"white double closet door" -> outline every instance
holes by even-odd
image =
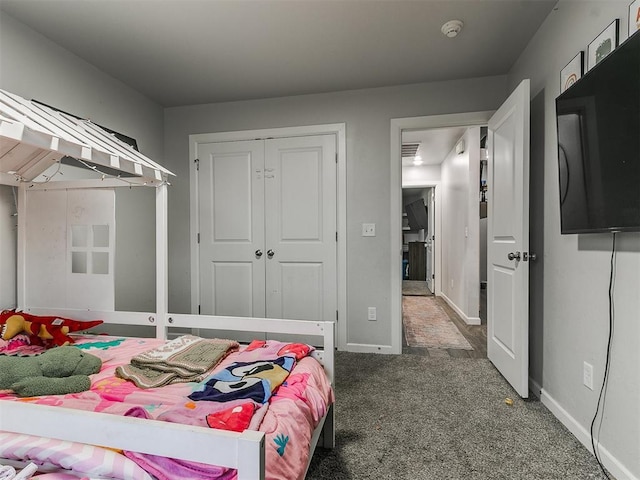
[[[311,320],[335,320],[337,307],[336,208],[336,138],[333,134],[312,136],[198,144],[198,212],[200,239],[199,248],[199,300],[201,313],[228,316],[284,318]]]

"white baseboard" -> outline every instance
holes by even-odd
[[[362,344],[354,343],[346,343],[346,351],[350,352],[359,353],[373,353],[390,354],[394,354],[392,346],[388,345]]]
[[[467,325],[481,325],[481,321],[480,317],[469,317],[450,299],[443,293],[441,293],[441,296],[447,303],[461,318]]]
[[[540,398],[542,402],[561,423],[593,454],[592,449],[590,433],[574,418],[553,398],[542,388]],[[603,446],[597,441],[599,456],[603,464],[616,480],[640,480],[631,472],[614,456]]]
[[[541,398],[541,394],[542,388],[532,377],[529,377],[529,390],[539,399]]]

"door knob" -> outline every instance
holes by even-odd
[[[511,252],[507,255],[509,260],[515,260],[519,261],[521,258],[521,253],[518,251],[514,252],[516,253]]]
[[[269,259],[273,258],[273,257],[275,253],[272,249],[270,249],[267,251],[267,255]]]
[[[263,254],[263,252],[259,249],[255,251],[255,254],[256,258],[261,258],[261,257]]]

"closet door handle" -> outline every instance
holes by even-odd
[[[271,249],[270,248],[267,252],[267,255],[269,259],[273,258],[273,257],[275,254],[275,252]]]
[[[259,249],[255,251],[255,255],[259,260],[263,254],[263,252]]]

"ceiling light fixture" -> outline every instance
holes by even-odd
[[[418,166],[422,165],[423,162],[420,156],[415,156],[413,161],[413,165]]]
[[[464,25],[462,21],[458,20],[451,20],[442,25],[441,30],[444,35],[450,38],[456,37],[461,30]]]

